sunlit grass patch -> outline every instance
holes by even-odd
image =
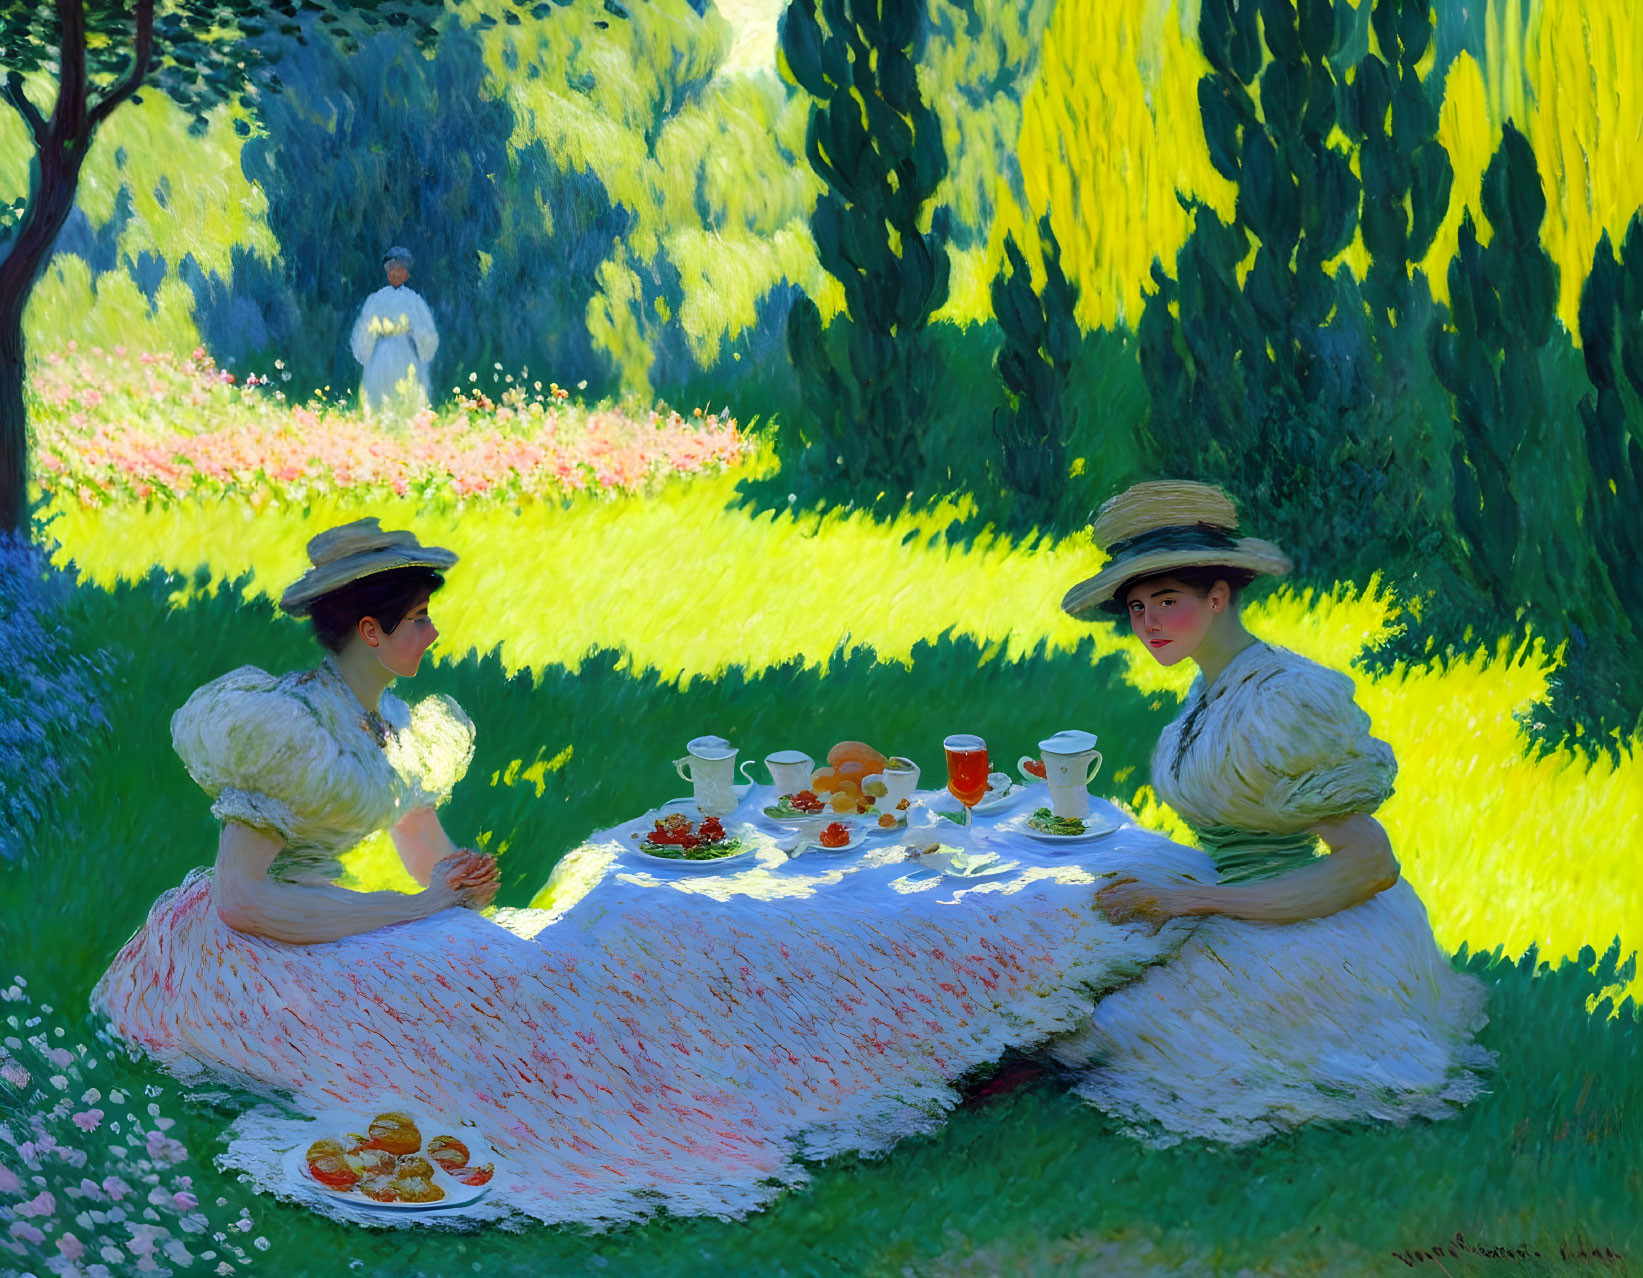
[[[1156,1152],[1125,1138],[1056,1079],[954,1114],[938,1133],[902,1142],[886,1159],[839,1158],[812,1167],[813,1181],[744,1221],[670,1219],[604,1234],[536,1228],[461,1236],[430,1231],[359,1231],[247,1188],[203,1161],[194,1187],[201,1203],[252,1212],[271,1261],[286,1272],[329,1274],[356,1257],[372,1272],[532,1274],[564,1272],[865,1275],[1100,1272],[1327,1275],[1405,1271],[1392,1253],[1454,1238],[1536,1246],[1546,1253],[1580,1242],[1640,1255],[1643,1225],[1635,1219],[1636,1124],[1643,1108],[1635,1019],[1588,1014],[1588,1001],[1621,981],[1617,965],[1589,953],[1561,966],[1469,960],[1491,989],[1484,1043],[1502,1054],[1490,1094],[1442,1124],[1321,1126],[1236,1151],[1194,1142]],[[588,654],[576,672],[552,665],[509,678],[498,653],[446,658],[405,691],[453,694],[479,725],[478,755],[443,816],[457,839],[505,842],[502,903],[525,905],[565,848],[677,791],[669,761],[689,735],[726,728],[747,751],[793,743],[815,752],[840,737],[864,737],[913,756],[939,776],[941,735],[957,717],[1012,754],[1048,726],[1097,721],[1117,794],[1136,786],[1174,698],[1132,688],[1124,661],[1099,656],[1091,629],[1082,647],[1015,663],[971,638],[916,643],[907,667],[859,649],[820,666],[797,659],[753,672],[736,665],[681,686],[605,650]],[[160,892],[211,858],[218,832],[205,799],[168,748],[168,716],[195,683],[242,662],[286,670],[315,660],[305,629],[231,587],[168,607],[166,583],[150,580],[106,594],[92,586],[78,591],[65,618],[78,645],[108,647],[113,664],[106,705],[115,731],[96,740],[84,780],[53,811],[34,847],[0,877],[0,973],[28,969],[32,989],[79,1014],[87,990]],[[1462,682],[1432,716],[1500,715],[1544,677],[1531,652],[1516,662],[1500,706],[1487,704],[1495,654],[1478,659],[1480,692]],[[233,1094],[187,1106],[175,1133],[190,1149],[208,1152],[246,1096]],[[110,1087],[165,1083],[151,1065],[119,1059]],[[1600,885],[1590,888],[1594,947],[1614,929]],[[1497,880],[1514,875],[1521,849],[1492,849]],[[1399,801],[1420,781],[1421,763],[1406,761]],[[1478,890],[1480,932],[1491,929],[1487,884]],[[1416,703],[1436,684],[1405,690]]]
[[[871,694],[842,700],[856,712],[815,750],[903,715],[885,704],[921,645],[944,638],[975,645],[977,673],[1024,668],[948,691],[908,671],[905,694],[934,699],[942,723],[979,723],[988,687],[1020,686],[998,726],[1030,749],[1034,731],[1078,723],[1111,739],[1143,706],[1162,723],[1185,692],[1193,667],[1159,668],[1118,625],[1077,623],[1059,613],[1060,594],[1101,562],[1086,538],[1018,543],[1003,536],[949,537],[963,508],[947,504],[881,522],[861,512],[754,514],[735,505],[735,473],[721,473],[640,498],[581,499],[568,506],[454,508],[325,495],[299,510],[222,500],[92,511],[58,502],[50,528],[87,579],[105,585],[141,577],[156,565],[177,574],[183,598],[202,564],[215,582],[248,576],[249,595],[271,600],[302,571],[307,537],[367,511],[464,556],[435,605],[442,664],[494,650],[506,672],[571,680],[593,652],[617,654],[614,669],[657,700],[704,679],[755,680],[767,670],[809,670],[823,684],[860,681],[861,655],[888,667]],[[1381,582],[1320,593],[1283,589],[1252,599],[1245,616],[1254,633],[1353,675],[1362,704],[1401,762],[1396,794],[1382,811],[1407,876],[1426,900],[1440,944],[1516,954],[1533,943],[1552,956],[1643,934],[1643,907],[1633,866],[1643,843],[1643,775],[1635,748],[1615,763],[1566,750],[1531,759],[1517,718],[1544,696],[1556,662],[1541,644],[1495,649],[1375,675],[1352,664],[1401,625],[1395,600]],[[1113,757],[1100,784],[1177,839],[1188,833],[1150,794],[1143,750],[1127,761]],[[1090,664],[1115,656],[1127,697],[1115,699],[1105,678],[1036,697],[1034,671],[1082,651]],[[393,857],[386,852],[359,865],[371,884],[397,883]],[[562,750],[565,741],[545,738],[517,754],[520,769]]]

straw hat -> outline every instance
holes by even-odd
[[[407,531],[383,531],[374,516],[325,530],[306,544],[312,567],[281,596],[280,609],[294,617],[308,616],[313,603],[324,595],[369,576],[396,569],[417,568],[445,571],[458,562],[458,556],[449,550],[421,545],[415,535]]]
[[[1125,582],[1139,577],[1166,574],[1172,569],[1193,566],[1219,566],[1243,568],[1259,574],[1284,575],[1293,569],[1290,560],[1276,545],[1260,539],[1237,536],[1237,510],[1228,495],[1218,487],[1187,481],[1154,481],[1137,484],[1102,504],[1093,525],[1094,540],[1110,557],[1102,571],[1070,588],[1062,600],[1063,611],[1078,617],[1110,601]]]

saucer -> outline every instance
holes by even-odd
[[[1083,819],[1085,828],[1082,832],[1074,834],[1059,834],[1037,829],[1028,824],[1032,813],[1020,814],[1000,822],[996,828],[1002,833],[1019,834],[1041,842],[1059,844],[1084,842],[1105,836],[1121,828],[1121,821],[1092,811]]]

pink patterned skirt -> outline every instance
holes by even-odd
[[[640,1218],[663,1206],[677,1213],[743,1214],[806,1176],[794,1157],[883,1151],[908,1132],[931,1129],[957,1100],[950,1081],[1015,1045],[1032,1045],[1083,1020],[1097,991],[1129,979],[1181,941],[1103,925],[1090,907],[1096,883],[1043,882],[1017,892],[960,896],[938,908],[861,895],[849,910],[821,909],[804,900],[728,902],[631,892],[597,909],[573,909],[529,939],[464,908],[326,944],[291,945],[242,934],[221,923],[203,870],[163,896],[100,982],[92,998],[119,1034],[182,1076],[214,1075],[284,1100],[288,1109],[258,1108],[236,1123],[227,1160],[273,1191],[289,1193],[283,1152],[323,1134],[305,1117],[339,1110],[366,1115],[391,1105],[473,1121],[500,1155],[491,1194],[469,1214],[480,1220],[515,1210],[546,1221],[606,1222]]]

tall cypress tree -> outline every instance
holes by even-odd
[[[780,21],[781,48],[793,76],[814,100],[804,145],[810,164],[827,185],[810,219],[819,261],[844,289],[845,312],[824,330],[818,307],[807,296],[796,301],[789,316],[788,342],[829,460],[899,491],[916,488],[926,465],[920,431],[941,370],[925,339],[930,317],[949,296],[946,211],[926,209],[948,170],[938,119],[920,96],[914,52],[923,19],[922,0],[821,0],[793,0]],[[928,214],[931,230],[920,230]]]

